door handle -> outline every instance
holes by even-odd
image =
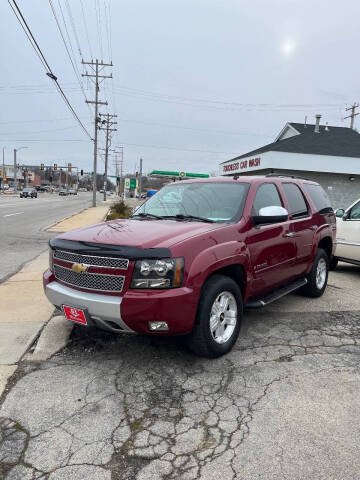
[[[294,237],[297,235],[293,232],[289,232],[287,233],[286,233],[282,236],[287,237]]]

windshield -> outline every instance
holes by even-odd
[[[30,192],[34,189],[30,188],[24,188],[23,191],[26,192]]]
[[[147,215],[157,217],[172,217],[176,216],[193,217],[198,217],[216,222],[227,222],[239,220],[242,214],[249,186],[247,183],[217,183],[213,182],[205,183],[180,183],[168,185],[151,197],[140,207],[135,212],[134,217]]]

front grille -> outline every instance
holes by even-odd
[[[54,259],[62,260],[74,263],[81,263],[86,265],[106,267],[109,268],[117,268],[125,270],[128,268],[129,263],[129,259],[110,257],[105,257],[88,255],[84,255],[80,254],[56,249],[54,252]]]
[[[54,274],[57,279],[69,285],[90,290],[99,291],[121,292],[123,288],[125,277],[118,275],[110,275],[91,273],[77,273],[69,269],[58,265],[54,265]]]

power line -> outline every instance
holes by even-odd
[[[55,9],[52,3],[52,0],[48,0],[59,31],[69,58],[76,77],[80,86],[82,92],[85,99],[86,101],[86,95],[81,79],[80,74],[77,68],[76,63],[77,62],[74,63],[69,50],[64,36],[59,22],[57,17]],[[61,13],[64,23],[66,31],[68,36],[70,47],[72,50],[72,46],[71,44],[69,35],[67,30],[65,21],[61,7],[60,2],[59,3]],[[91,113],[91,110],[89,106],[88,106],[89,109]]]
[[[100,16],[99,5],[97,0],[94,0],[94,4],[96,16],[97,24],[97,29],[99,45],[101,57],[103,58],[102,38],[101,25],[100,20]]]
[[[65,0],[65,2],[70,20],[70,21],[73,31],[76,43],[77,43],[78,51],[81,59],[83,59],[83,56],[81,50],[79,39],[77,33],[75,24],[74,20],[68,0]]]
[[[168,100],[172,99],[192,102],[207,103],[220,104],[225,105],[247,107],[252,107],[256,106],[265,107],[271,106],[280,107],[320,107],[332,107],[337,108],[340,104],[284,104],[262,103],[241,103],[233,101],[223,101],[211,99],[207,99],[192,97],[188,97],[172,95],[138,89],[121,85],[116,88],[121,90],[125,90],[129,91],[129,94],[144,95],[159,98],[163,98]]]
[[[84,25],[89,49],[90,57],[93,58],[92,52],[91,45],[89,37],[87,25],[85,13],[83,2],[83,0],[80,0],[81,7],[83,20]]]
[[[31,44],[35,51],[42,61],[43,65],[47,71],[46,73],[54,82],[65,103],[66,103],[71,112],[78,122],[86,135],[91,139],[91,136],[79,118],[77,114],[69,101],[66,96],[62,88],[58,82],[57,78],[54,74],[39,46],[34,36],[23,15],[15,0],[12,1],[19,15],[17,15],[10,0],[8,0],[9,5],[11,6],[20,24],[28,35],[27,36]],[[21,17],[22,23],[20,20]]]

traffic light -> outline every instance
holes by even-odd
[[[139,172],[137,170],[136,174],[136,178],[138,178]]]
[[[83,176],[84,172],[82,168],[80,172],[81,176]]]
[[[72,168],[72,167],[71,163],[68,163],[68,172],[71,172]]]
[[[120,178],[121,177],[117,176],[116,181],[117,185],[120,185]]]
[[[50,176],[49,179],[52,184],[53,178],[53,176]]]
[[[54,171],[58,170],[57,169],[57,165],[58,164],[54,163]]]
[[[41,163],[40,168],[41,171],[45,170],[44,169],[44,163]]]

